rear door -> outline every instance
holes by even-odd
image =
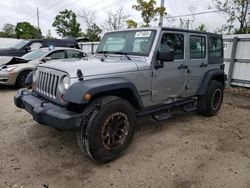
[[[208,44],[207,39],[207,35],[204,34],[190,33],[188,35],[188,43],[189,41],[188,50],[188,68],[189,66],[187,73],[187,82],[186,95],[189,96],[196,95],[202,81],[208,69],[208,58],[207,54],[208,49],[207,48]]]
[[[151,97],[152,101],[162,101],[173,98],[180,97],[185,93],[186,79],[186,74],[187,64],[185,56],[186,40],[186,33],[178,32],[172,32],[163,32],[161,37],[161,41],[159,47],[159,49],[161,45],[167,45],[174,50],[175,54],[174,61],[170,62],[163,62],[163,68],[153,70],[152,88],[152,92]]]

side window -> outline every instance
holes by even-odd
[[[34,42],[30,45],[31,51],[38,49],[40,49],[42,47],[42,43],[38,42]]]
[[[48,55],[49,58],[50,56],[52,60],[59,59],[65,59],[65,54],[64,50],[59,50],[61,51],[52,52],[52,53]]]
[[[166,34],[163,34],[161,42],[161,45],[167,45],[174,50],[175,54],[174,59],[177,60],[184,59],[184,35],[180,34],[168,33],[164,33]]]
[[[206,57],[206,38],[202,36],[190,36],[190,59],[201,59]]]
[[[84,56],[82,52],[71,50],[67,50],[67,58],[79,58],[79,59],[83,57]]]
[[[222,39],[214,37],[210,37],[209,40],[209,49],[210,57],[217,58],[221,58],[223,55],[223,48]]]

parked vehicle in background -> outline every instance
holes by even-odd
[[[0,38],[0,49],[3,48],[7,48],[11,47],[11,46],[19,41],[23,40],[22,39],[8,38]]]
[[[38,65],[44,63],[52,61],[50,60],[67,59],[81,59],[87,55],[82,51],[77,49],[69,48],[64,48],[58,47],[51,50],[48,48],[42,48],[31,52],[21,57],[10,57],[9,61],[3,65],[0,66],[0,84],[9,85],[14,85],[20,88],[25,87],[25,80],[28,74]]]
[[[51,46],[56,47],[64,47],[80,49],[80,48],[76,40],[77,39],[36,39],[32,40],[20,40],[11,46],[7,48],[0,48],[0,56],[13,56],[20,57],[27,53],[32,51],[38,49]]]
[[[88,154],[93,159],[100,162],[107,162],[119,157],[132,141],[134,135],[136,117],[144,116],[150,114],[158,121],[166,120],[171,117],[171,110],[178,107],[188,112],[197,110],[201,114],[205,116],[214,116],[219,110],[223,100],[223,94],[225,83],[225,77],[223,61],[223,47],[222,36],[217,34],[172,28],[143,28],[110,32],[104,35],[94,57],[90,57],[83,62],[79,61],[39,65],[33,72],[33,92],[23,89],[18,91],[15,97],[16,106],[24,109],[33,115],[33,119],[39,123],[47,125],[62,130],[75,128],[77,132],[77,141],[80,149]]]

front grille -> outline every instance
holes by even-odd
[[[45,71],[39,70],[38,69],[38,74],[37,85],[37,91],[42,94],[48,97],[56,99],[57,93],[57,89],[59,81],[59,75],[53,74]]]

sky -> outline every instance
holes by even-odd
[[[140,13],[133,9],[131,5],[136,4],[136,0],[87,0],[89,1],[83,0],[9,0],[7,1],[0,1],[0,30],[5,23],[10,23],[16,25],[17,22],[27,21],[36,26],[37,26],[37,19],[36,15],[37,7],[39,8],[40,22],[40,27],[44,36],[50,29],[52,34],[52,35],[58,37],[55,30],[52,26],[53,21],[58,12],[65,9],[69,9],[73,10],[76,14],[82,9],[88,9],[94,11],[96,14],[96,20],[97,24],[102,25],[105,20],[107,16],[107,11],[114,11],[122,6],[126,13],[130,15],[130,18],[138,22],[138,23],[142,23],[142,20],[140,16]],[[216,9],[214,9],[214,5],[212,0],[165,0],[165,6],[168,14],[167,16],[171,17],[202,12],[212,11]],[[209,14],[204,14],[196,16],[182,16],[181,18],[184,20],[190,20],[190,30],[195,28],[202,23],[206,25],[209,31],[213,31],[218,28],[221,28],[222,25],[226,23],[226,16],[218,13],[211,13]],[[173,26],[178,27],[180,17],[173,19],[164,19],[164,26]],[[160,0],[156,0],[158,6],[160,6]],[[79,18],[79,21],[82,25],[82,22]]]

